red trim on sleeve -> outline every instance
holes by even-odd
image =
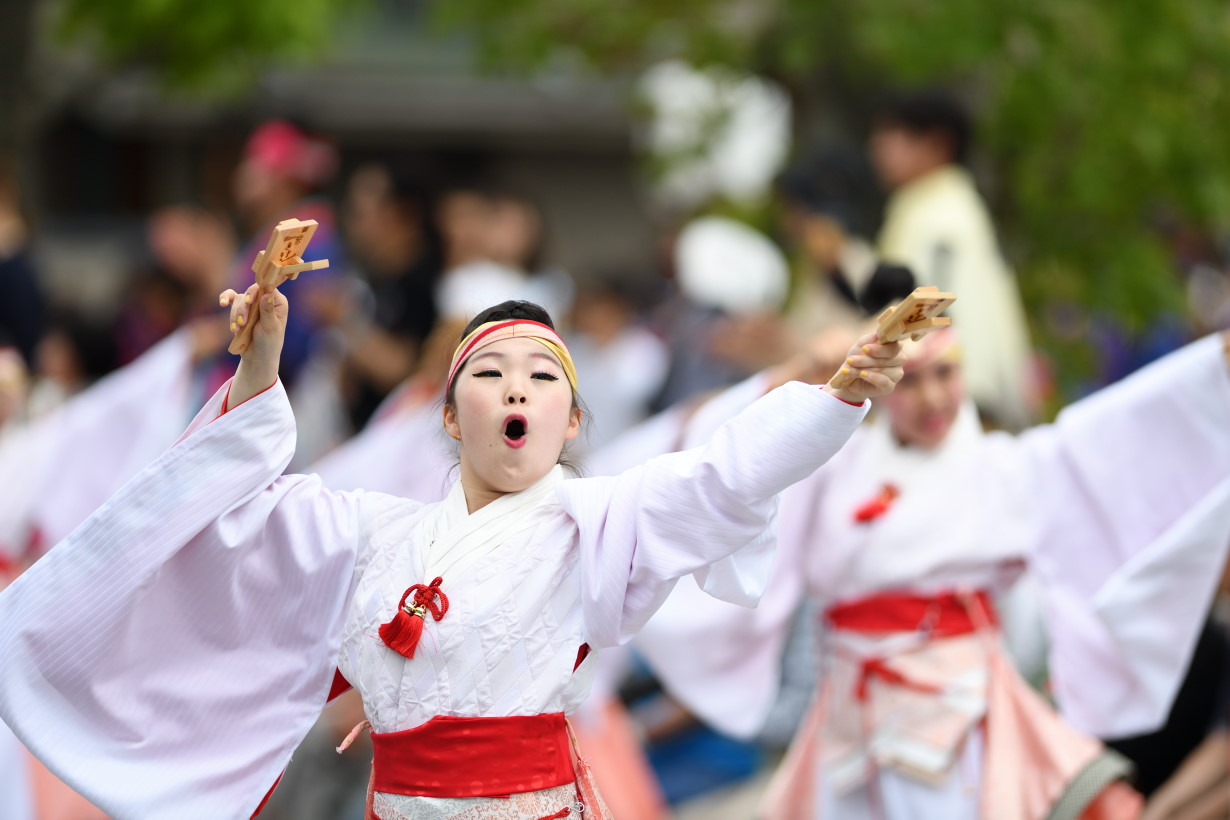
[[[228,407],[229,398],[231,387],[233,382],[228,384],[221,411],[215,419],[220,418],[224,415],[245,403],[270,390],[277,384],[277,379],[267,387],[260,391],[234,407]]]
[[[24,560],[32,562],[46,552],[48,548],[47,539],[45,532],[41,526],[35,525],[30,533],[24,554],[22,557]]]
[[[335,670],[335,675],[326,702],[330,702],[353,687],[344,677],[339,670]],[[277,788],[283,775],[280,774],[261,802],[251,817],[256,818],[263,810]]]
[[[256,818],[263,810],[279,784],[283,775],[280,774],[272,787],[271,787],[254,812],[251,818]]]
[[[864,406],[866,400],[857,403],[849,401],[838,396],[831,391],[824,391],[836,399],[851,406],[858,407]],[[821,390],[828,385],[826,384],[821,386]]]
[[[327,702],[331,702],[336,698],[353,688],[352,686],[342,674],[339,670],[335,670],[335,675],[327,698]]]
[[[586,642],[579,647],[578,654],[574,665],[573,671],[574,673],[581,664],[588,656],[591,650],[590,645]]]
[[[2,588],[17,577],[19,573],[19,563],[10,559],[4,553],[0,553],[0,588]]]

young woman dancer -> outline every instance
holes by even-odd
[[[679,577],[694,573],[712,595],[754,601],[767,575],[777,493],[815,470],[841,447],[866,413],[867,398],[889,392],[901,374],[899,346],[864,337],[849,357],[860,378],[842,391],[792,383],[774,391],[722,428],[705,448],[658,458],[613,478],[567,479],[558,464],[564,443],[581,429],[574,372],[566,348],[541,308],[508,302],[477,317],[455,353],[447,381],[443,426],[460,444],[460,478],[443,502],[428,504],[372,493],[327,491],[316,477],[281,474],[293,451],[294,422],[276,374],[288,307],[281,293],[253,288],[243,295],[226,292],[233,328],[255,321],[254,335],[232,382],[209,403],[176,444],[0,596],[0,714],[37,756],[115,819],[249,818],[334,689],[352,684],[362,694],[375,745],[371,812],[378,820],[563,817],[583,809],[601,816],[597,800],[584,807],[563,715],[584,698],[596,649],[624,642],[649,618]]]
[[[652,621],[639,644],[678,695],[702,687],[710,719],[762,713],[773,695],[779,656],[791,613],[805,593],[814,597],[823,611],[819,691],[769,792],[762,816],[768,820],[815,820],[1131,818],[1139,812],[1139,797],[1122,784],[1129,768],[1095,741],[1152,731],[1165,720],[1208,609],[1230,539],[1230,333],[1204,338],[1064,410],[1055,422],[1018,436],[983,432],[965,390],[956,335],[944,330],[906,348],[905,376],[877,414],[824,468],[782,493],[777,564],[761,605],[749,616],[715,604],[710,617],[670,634],[682,651],[663,652]],[[1028,566],[1042,593],[1053,707],[1025,686],[1003,649],[993,602]],[[715,690],[712,670],[726,670]]]

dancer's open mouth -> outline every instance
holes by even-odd
[[[511,447],[518,448],[524,445],[526,440],[526,435],[528,431],[526,419],[522,416],[514,416],[506,417],[504,428],[504,434],[505,442]]]

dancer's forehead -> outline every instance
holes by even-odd
[[[961,348],[958,336],[950,327],[926,334],[918,341],[906,339],[902,344],[902,350],[905,361],[904,367],[907,372],[939,361],[956,362],[961,361]]]
[[[507,339],[496,342],[472,355],[463,367],[472,370],[475,364],[484,360],[504,361],[516,356],[523,355],[533,359],[539,359],[552,363],[558,367],[562,367],[558,358],[544,345],[539,340],[527,338],[524,343],[511,339]],[[531,346],[522,353],[517,353],[517,348],[525,348],[527,344]]]

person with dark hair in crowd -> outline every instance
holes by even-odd
[[[644,318],[642,297],[633,271],[612,271],[593,276],[581,287],[572,311],[572,351],[580,368],[588,372],[604,373],[604,377],[587,391],[587,401],[592,412],[591,424],[582,446],[586,452],[595,450],[647,416],[651,401],[664,384],[670,363],[669,348],[664,340],[648,328]]]
[[[110,327],[75,310],[67,308],[55,308],[43,337],[38,343],[28,410],[30,417],[38,417],[48,412],[70,397],[112,371],[116,365],[115,347]]]
[[[216,320],[216,293],[226,287],[234,259],[233,229],[223,218],[201,207],[180,204],[160,208],[149,217],[146,228],[147,262],[134,278],[130,297],[118,309],[113,324],[118,367],[130,363],[183,325],[208,316],[208,323],[194,323],[200,343],[198,353],[201,358],[220,355],[226,344],[225,329]]]
[[[337,150],[331,142],[282,119],[266,120],[252,131],[244,145],[242,156],[232,178],[233,201],[241,224],[250,237],[234,261],[228,285],[242,291],[252,280],[251,262],[266,245],[274,225],[285,219],[316,220],[318,226],[303,259],[329,259],[330,267],[285,284],[287,294],[302,294],[315,288],[323,288],[344,274],[348,266],[334,206],[324,191],[334,178],[338,164]],[[281,375],[291,388],[323,336],[324,326],[308,308],[292,314],[287,328]],[[233,372],[235,357],[224,353],[210,370],[206,385],[207,394]]]
[[[494,298],[526,299],[537,302],[560,316],[570,308],[575,285],[565,270],[545,267],[546,234],[543,213],[537,202],[529,196],[493,182],[479,180],[457,182],[442,193],[437,211],[437,222],[442,243],[443,270],[436,292],[437,305],[443,319],[464,321]]]
[[[186,319],[188,308],[188,293],[182,282],[161,266],[154,264],[139,271],[133,281],[133,298],[121,305],[112,324],[116,351],[116,365],[121,366],[128,364],[179,328]]]
[[[969,115],[955,97],[943,91],[925,90],[894,95],[879,107],[870,135],[870,154],[876,172],[890,196],[877,242],[877,254],[886,261],[908,265],[920,281],[961,295],[949,311],[966,344],[965,373],[969,392],[988,424],[1020,430],[1034,419],[1037,404],[1031,369],[1032,354],[1025,314],[1017,284],[1002,255],[991,216],[966,165],[971,152],[973,128]]]
[[[309,294],[312,312],[338,333],[342,344],[342,387],[353,430],[361,430],[383,399],[415,371],[424,342],[438,319],[435,292],[442,264],[429,193],[409,177],[378,164],[365,164],[354,171],[349,180],[343,215],[349,251],[358,268],[359,277],[346,288],[317,288]]]
[[[822,330],[855,328],[865,320],[859,294],[873,274],[877,260],[868,240],[876,225],[872,214],[880,205],[875,176],[862,153],[838,144],[814,148],[789,167],[777,181],[777,190],[784,209],[784,228],[790,243],[799,253],[795,287],[788,308],[789,322],[802,340]]]
[[[0,285],[7,296],[0,305],[0,342],[15,346],[21,354],[27,367],[33,369],[35,365],[35,350],[44,332],[47,308],[45,298],[29,253],[27,226],[19,207],[15,181],[0,167]]]

